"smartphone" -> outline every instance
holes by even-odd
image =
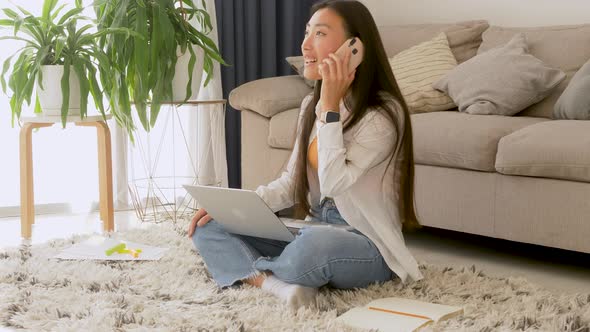
[[[350,52],[351,54],[348,70],[347,74],[351,72],[356,69],[363,59],[364,53],[364,47],[361,41],[358,37],[354,37],[345,41],[343,45],[334,53],[343,59],[346,54],[346,52]]]

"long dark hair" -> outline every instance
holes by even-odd
[[[414,166],[412,136],[412,130],[408,109],[393,74],[376,25],[372,16],[367,8],[361,3],[357,1],[337,0],[327,0],[313,5],[310,16],[321,9],[329,8],[342,17],[347,38],[357,37],[363,42],[365,51],[363,61],[357,69],[355,78],[350,87],[351,91],[350,98],[346,98],[344,102],[351,115],[344,124],[343,130],[347,131],[360,121],[370,108],[378,108],[383,110],[396,129],[398,141],[391,158],[398,156],[397,160],[389,160],[395,165],[394,178],[387,181],[394,181],[394,187],[399,198],[399,208],[402,225],[404,230],[413,230],[420,227],[414,205]],[[310,207],[307,197],[309,190],[309,186],[307,174],[307,153],[311,131],[316,118],[315,109],[320,97],[322,80],[316,82],[313,94],[313,99],[307,105],[300,123],[298,138],[299,142],[295,169],[294,186],[295,210],[297,217],[302,218],[308,213]],[[395,181],[399,181],[399,186],[395,186]],[[398,103],[391,103],[393,98]]]

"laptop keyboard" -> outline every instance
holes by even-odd
[[[327,226],[345,229],[346,230],[350,230],[354,229],[352,226],[327,223],[323,222],[315,222],[304,220],[288,218],[279,218],[285,225],[290,232],[295,235],[298,234],[299,230],[304,227],[310,227]]]

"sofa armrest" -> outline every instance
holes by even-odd
[[[270,118],[276,114],[290,109],[299,107],[304,97],[314,90],[309,87],[300,76],[296,75],[275,77],[256,80],[244,84],[231,91],[229,97],[229,102],[232,107],[237,110],[247,110],[255,112],[265,117]]]

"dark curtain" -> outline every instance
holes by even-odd
[[[224,98],[228,98],[229,93],[237,86],[250,81],[262,78],[295,74],[283,58],[301,54],[300,46],[304,35],[305,25],[309,19],[310,6],[318,0],[215,0],[218,27],[219,45],[223,58],[231,66],[221,66],[223,93]],[[225,122],[229,186],[233,188],[241,188],[241,128],[240,113],[228,105]]]

